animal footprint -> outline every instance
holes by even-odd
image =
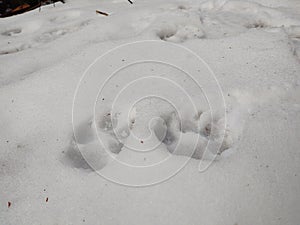
[[[16,36],[22,32],[22,29],[18,28],[14,28],[16,29],[11,29],[6,31],[2,33],[1,34],[1,35],[6,36]]]

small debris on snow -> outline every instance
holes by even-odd
[[[96,13],[99,14],[106,16],[110,16],[109,15],[108,13],[97,10],[96,9]]]

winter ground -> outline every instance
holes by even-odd
[[[0,178],[0,224],[185,224],[228,225],[277,224],[298,225],[300,220],[300,137],[300,91],[299,87],[300,25],[300,5],[298,1],[262,0],[258,2],[250,1],[136,1],[132,5],[123,0],[107,1],[88,1],[70,0],[65,4],[43,7],[41,12],[36,11],[0,20],[0,121],[1,125]],[[204,159],[203,152],[213,129],[209,125],[209,105],[192,81],[179,71],[155,63],[145,67],[129,67],[107,85],[99,99],[106,99],[96,106],[97,117],[94,122],[90,117],[79,116],[75,128],[76,141],[73,136],[72,111],[74,97],[78,83],[88,67],[96,58],[119,45],[142,40],[156,40],[169,44],[176,43],[190,49],[203,59],[213,71],[221,87],[226,107],[226,125],[225,136],[216,159],[205,172],[198,172],[200,159]],[[129,96],[142,94],[150,86],[148,81],[128,89],[112,111],[109,104],[129,80],[138,79],[142,74],[172,79],[187,91],[196,107],[195,113],[184,100],[182,93],[163,83],[155,83],[154,93],[167,93],[169,98],[178,105],[177,112],[182,115],[181,120],[174,116],[172,106],[158,100],[153,100],[153,107],[147,103],[140,102],[130,111],[129,122],[134,123],[131,128],[126,129],[127,119],[123,112],[131,106]],[[105,145],[114,158],[130,164],[147,165],[173,155],[163,169],[146,173],[151,178],[164,177],[164,172],[192,156],[184,168],[171,178],[159,184],[136,188],[117,184],[105,179],[91,169],[89,163],[108,177],[133,182],[149,182],[142,174],[124,170],[96,144],[95,127],[99,130]],[[147,136],[149,131],[143,125],[148,124],[150,117],[159,117],[166,121],[157,120],[150,128],[155,132],[149,144],[163,140],[163,144],[155,151],[141,157],[126,150],[126,144],[137,146],[128,133],[130,129],[137,135]],[[116,54],[108,63],[108,67],[117,68],[131,60],[132,53],[121,57]],[[215,135],[212,142],[218,144],[225,116],[216,113]],[[216,89],[209,85],[205,89],[208,95],[216,93]],[[75,104],[76,111],[80,116],[86,108]],[[100,68],[99,77],[104,79],[108,70]],[[95,13],[95,9],[110,13],[107,17]],[[191,154],[191,143],[195,143],[195,138],[201,138],[196,141],[195,153]],[[222,106],[213,100],[209,104],[216,105],[218,111],[222,111]],[[206,81],[205,69],[198,75]],[[87,87],[85,98],[93,97]],[[210,160],[216,152],[211,151],[206,160]],[[169,60],[175,60],[180,57],[174,54]],[[116,133],[111,130],[117,120]],[[178,152],[173,146],[179,143]],[[77,145],[82,148],[80,154]]]

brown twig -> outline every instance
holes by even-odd
[[[98,10],[96,10],[96,13],[106,16],[109,16],[109,14],[105,12],[102,12]]]

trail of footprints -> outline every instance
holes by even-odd
[[[211,39],[224,38],[237,35],[246,32],[250,29],[263,29],[267,31],[277,29],[284,29],[292,40],[296,47],[296,53],[299,52],[300,21],[287,16],[284,12],[255,3],[245,2],[232,0],[224,3],[223,1],[207,1],[198,5],[179,5],[172,8],[167,8],[167,12],[156,15],[155,19],[148,22],[148,28],[144,30],[144,25],[139,28],[146,32],[154,33],[159,40],[181,43],[189,40],[200,39]],[[51,15],[43,21],[25,21],[21,24],[9,26],[0,32],[7,40],[7,45],[1,46],[0,55],[16,53],[39,45],[45,43],[53,41],[61,37],[79,30],[91,22],[87,18],[84,22],[80,19],[81,15],[80,11],[73,10],[63,14],[59,14],[55,16]],[[31,41],[24,43],[23,37],[29,34],[32,36]]]
[[[224,3],[224,1],[207,1],[198,6],[190,6],[180,5],[172,10],[168,17],[161,16],[151,25],[156,32],[157,37],[162,40],[179,43],[194,39],[216,39],[239,35],[240,34],[246,32],[250,29],[263,29],[266,31],[272,31],[278,29],[284,29],[292,40],[296,39],[297,42],[300,36],[300,21],[291,17],[287,17],[286,13],[255,3],[236,1],[232,0]]]
[[[46,19],[41,21],[26,21],[22,22],[17,25],[9,26],[2,31],[0,31],[0,34],[6,38],[6,44],[1,47],[0,51],[0,55],[12,54],[28,49],[35,47],[41,44],[50,42],[55,40],[63,36],[77,31],[81,29],[89,24],[89,20],[82,21],[81,19],[75,20],[80,17],[80,11],[70,11],[63,16],[58,15],[56,16],[46,16]],[[28,35],[31,36],[28,40]]]
[[[188,156],[197,159],[201,159],[209,141],[213,142],[217,142],[221,141],[220,147],[217,152],[213,152],[213,154],[219,154],[232,147],[234,143],[232,135],[230,130],[226,129],[222,126],[223,118],[217,117],[212,122],[210,112],[199,112],[199,113],[192,118],[180,120],[175,112],[166,114],[160,116],[162,122],[156,125],[154,129],[154,132],[158,139],[166,146],[170,153],[178,155]],[[90,151],[89,153],[85,153],[85,156],[94,159],[98,159],[99,164],[98,169],[103,168],[108,162],[109,157],[113,157],[122,150],[124,140],[129,136],[130,131],[134,125],[134,122],[130,121],[130,126],[124,126],[117,130],[114,124],[118,124],[118,115],[110,115],[110,112],[106,112],[98,121],[95,125],[92,119],[91,119],[82,123],[75,132],[77,135],[71,139],[70,145],[66,151],[63,158],[64,163],[72,167],[83,169],[91,169],[89,165],[81,154],[82,148],[85,151]],[[96,132],[102,132],[101,141],[104,145],[106,149],[99,149],[99,145],[94,144],[100,141],[97,136]],[[197,146],[191,146],[191,139],[198,140]],[[111,156],[107,155],[106,151],[111,152]],[[215,132],[211,133],[214,125]],[[78,146],[80,146],[80,150],[79,152]]]

